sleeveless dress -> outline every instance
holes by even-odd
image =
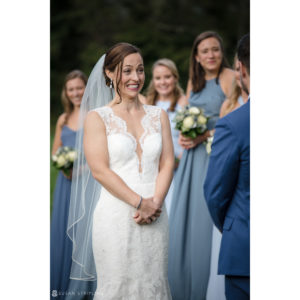
[[[206,203],[204,196],[203,186],[206,175],[209,159],[209,155],[207,154],[205,144],[202,143],[194,148],[188,150],[184,150],[175,179],[174,189],[171,210],[169,218],[170,230],[168,276],[173,300],[205,300],[207,295],[207,288],[210,275],[211,261],[218,260],[219,245],[218,240],[212,246],[213,224]],[[205,87],[202,91],[195,93],[192,92],[188,102],[193,106],[198,106],[204,109],[204,113],[209,116],[208,127],[209,130],[213,129],[219,117],[219,112],[222,104],[225,99],[225,95],[219,84],[216,83],[216,79],[206,81]],[[225,299],[224,277],[212,272],[211,277],[214,276],[218,278],[217,283],[220,286],[222,297],[213,300],[220,300]],[[216,285],[212,288],[219,288]]]
[[[179,157],[183,151],[183,148],[179,145],[178,141],[179,137],[179,130],[175,129],[175,127],[176,123],[172,120],[174,120],[176,115],[176,111],[180,109],[182,107],[177,104],[174,111],[169,111],[169,106],[170,108],[171,102],[169,101],[158,101],[157,100],[156,105],[166,111],[168,115],[170,123],[172,138],[174,149],[174,153],[175,157]],[[167,196],[166,196],[164,201],[168,215],[169,215],[170,211],[173,192],[175,176],[176,176],[177,170],[174,171],[173,179],[170,186]]]
[[[147,225],[137,225],[133,219],[136,209],[123,201],[115,197],[102,187],[99,201],[96,205],[93,218],[93,228],[92,237],[93,251],[97,275],[97,288],[94,300],[155,300],[166,300],[171,299],[167,276],[168,244],[168,219],[164,205],[160,217],[152,223]],[[105,124],[108,146],[110,168],[134,191],[144,197],[153,197],[159,166],[159,161],[162,149],[161,123],[160,119],[161,109],[157,107],[144,105],[145,114],[141,122],[144,132],[138,141],[127,130],[127,123],[115,114],[111,108],[107,106],[99,108],[95,110],[100,116]],[[136,152],[138,142],[142,148],[141,162]]]
[[[82,294],[87,291],[94,291],[93,283],[83,282],[70,280],[70,273],[72,261],[71,257],[72,255],[72,243],[66,233],[69,211],[71,188],[71,180],[67,179],[60,170],[57,178],[55,190],[50,231],[50,277],[51,299],[61,300],[71,296],[69,299],[79,300],[83,298]],[[61,138],[63,146],[75,147],[76,131],[74,131],[65,125],[62,129]]]

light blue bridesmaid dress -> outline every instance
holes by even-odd
[[[238,99],[239,100],[237,100],[241,107],[244,103],[244,101],[241,95],[240,95]]]
[[[217,242],[212,246],[213,224],[204,197],[203,186],[206,175],[209,159],[209,155],[207,154],[205,144],[201,144],[189,150],[184,150],[175,179],[172,203],[169,219],[170,229],[169,252],[168,273],[170,286],[173,300],[204,300],[206,299],[211,263],[218,260],[219,245],[218,240],[220,237],[216,236]],[[203,90],[196,93],[192,92],[188,102],[193,106],[197,106],[203,108],[206,115],[210,117],[208,124],[208,130],[213,129],[218,119],[221,106],[225,99],[225,95],[215,78],[207,81]],[[225,300],[224,277],[216,274],[214,275],[221,279],[216,281],[219,286],[212,287],[221,290],[221,294]],[[222,298],[214,299],[215,300],[222,300]]]
[[[83,299],[88,292],[94,292],[96,288],[96,283],[70,280],[70,274],[72,259],[71,260],[72,250],[72,243],[66,233],[69,212],[69,208],[71,189],[71,180],[67,179],[60,170],[57,178],[54,196],[50,233],[50,291],[51,299],[61,300],[67,298],[77,300]],[[62,128],[61,137],[63,146],[75,147],[76,130],[75,132],[66,125]]]
[[[157,101],[155,105],[161,108],[167,112],[170,123],[172,138],[174,149],[174,153],[175,157],[180,157],[181,153],[182,153],[183,149],[179,144],[178,142],[179,136],[179,132],[175,127],[176,123],[172,120],[174,120],[176,115],[176,111],[180,109],[181,107],[177,104],[174,111],[169,111],[170,105],[171,105],[171,101]],[[176,170],[175,169],[173,179],[170,186],[167,196],[166,196],[164,201],[166,208],[167,214],[169,215],[171,207],[172,195],[173,194],[174,182],[176,174]]]

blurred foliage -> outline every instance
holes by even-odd
[[[232,62],[237,42],[241,36],[249,31],[249,14],[250,8],[249,0],[160,0],[144,1],[122,0],[51,0],[51,113],[51,118],[54,123],[58,115],[63,110],[60,101],[60,94],[65,74],[74,69],[80,69],[88,75],[99,58],[109,47],[118,42],[129,42],[139,47],[142,51],[144,59],[146,75],[145,89],[151,77],[151,67],[154,61],[160,58],[166,57],[174,60],[178,67],[181,78],[180,82],[185,91],[188,77],[188,67],[191,48],[195,37],[200,33],[207,30],[217,31],[223,38],[227,57],[230,63]]]

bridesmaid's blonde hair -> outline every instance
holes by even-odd
[[[228,106],[224,109],[224,116],[231,112],[235,107],[241,94],[241,89],[238,85],[236,80],[234,76],[234,78],[232,84],[231,93],[228,98],[229,102]],[[235,65],[237,61],[237,56],[236,54],[234,58],[233,69],[235,69]]]
[[[147,89],[146,93],[147,103],[151,105],[155,105],[158,99],[158,93],[155,89],[153,81],[153,72],[156,66],[163,66],[167,67],[175,78],[175,86],[173,92],[173,96],[171,100],[171,104],[169,109],[170,111],[174,111],[177,103],[179,99],[184,93],[179,83],[179,74],[177,68],[175,64],[172,60],[165,58],[157,60],[153,65],[152,68],[152,78]]]

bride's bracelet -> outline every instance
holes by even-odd
[[[140,199],[139,203],[136,208],[138,210],[140,207],[143,199],[141,195],[140,197]]]

